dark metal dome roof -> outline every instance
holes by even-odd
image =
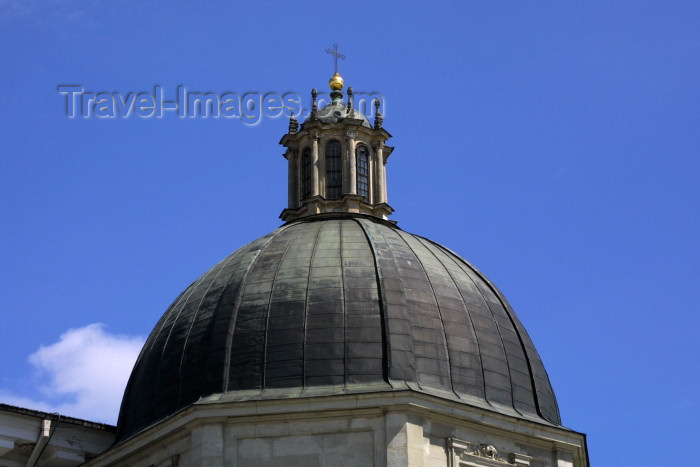
[[[343,215],[308,218],[289,223],[234,252],[188,287],[173,303],[151,333],[137,361],[125,393],[118,422],[118,442],[204,397],[225,393],[226,400],[269,396],[281,387],[294,397],[323,393],[407,390],[426,392],[517,417],[545,423],[561,424],[557,405],[547,374],[529,336],[503,296],[479,271],[451,251],[427,239],[404,232],[388,222],[366,216]]]

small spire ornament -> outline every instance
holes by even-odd
[[[380,103],[379,99],[375,99],[374,101],[375,111],[375,115],[374,128],[377,129],[381,129],[382,127],[383,122],[383,118],[382,114],[380,110]]]
[[[318,109],[316,100],[318,95],[318,92],[316,88],[313,88],[311,92],[312,100],[312,106],[310,120],[313,120],[312,121],[317,119],[317,113]]]
[[[294,116],[290,111],[289,128],[288,133],[291,134],[295,134],[298,132],[299,124],[295,117]]]
[[[354,105],[353,90],[352,86],[349,86],[347,90],[348,102],[347,110],[347,114],[349,118],[354,118]]]

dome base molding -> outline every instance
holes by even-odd
[[[360,214],[373,216],[387,221],[389,215],[395,211],[387,203],[371,204],[365,202],[362,196],[350,194],[346,194],[337,200],[327,200],[321,196],[317,195],[309,198],[305,200],[305,204],[295,209],[288,208],[283,210],[279,217],[286,222],[314,215],[325,213],[341,213]]]
[[[225,402],[226,395],[204,399],[112,448],[86,465],[93,466],[225,466],[250,467],[263,465],[357,467],[413,466],[418,467],[510,466],[557,467],[588,465],[585,435],[560,427],[529,421],[438,397],[408,390],[401,391]]]

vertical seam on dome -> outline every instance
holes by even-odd
[[[447,343],[447,338],[444,321],[440,307],[430,276],[424,266],[417,253],[403,235],[410,235],[402,231],[396,230],[399,236],[415,256],[427,279],[429,285],[431,289],[440,320],[440,323],[442,330],[443,341],[446,354],[447,362],[448,379],[449,381],[450,387],[453,393],[458,396],[454,389],[452,378],[452,373],[450,353],[449,347]]]
[[[127,383],[120,407],[119,417],[117,425],[122,426],[119,422],[121,419],[122,410],[127,402],[131,394],[131,383],[140,367],[141,364],[146,364],[143,361],[143,356],[149,354],[156,342],[158,337],[163,330],[166,320],[167,311],[175,305],[187,293],[189,295],[190,290],[194,285],[195,281],[178,295],[178,296],[172,303],[158,321],[145,343],[135,363]]]
[[[233,344],[233,339],[240,305],[247,278],[250,272],[260,255],[277,236],[290,227],[296,224],[289,224],[279,228],[276,234],[271,236],[269,240],[262,246],[255,257],[251,261],[241,279],[241,286],[238,291],[233,307],[234,315],[231,320],[224,350],[225,356],[223,370],[223,384],[222,391],[227,393],[230,379],[231,348]]]
[[[528,332],[523,328],[521,331],[510,311],[510,307],[505,299],[495,285],[487,278],[480,274],[484,281],[501,303],[506,311],[509,319],[514,327],[527,362],[530,380],[533,391],[533,396],[536,406],[537,412],[541,417],[554,423],[561,424],[561,421],[558,406],[556,403],[556,397],[543,364],[541,363],[542,368],[545,373],[549,387],[549,391],[553,399],[555,404],[554,408],[556,412],[556,420],[551,420],[542,413],[537,386],[531,361],[535,357],[540,358],[537,353],[534,357],[530,355],[521,335],[521,332]],[[462,259],[462,261],[476,273],[479,271],[473,266]],[[532,343],[533,348],[534,350],[534,343]]]
[[[412,358],[409,368],[411,374],[409,379],[404,376],[402,381],[412,389],[411,385],[414,384],[422,391],[422,387],[418,377],[418,371],[415,359],[415,344],[412,336],[409,331],[410,345],[410,352],[408,352]],[[390,330],[388,326],[388,309],[387,311],[387,341],[388,365],[387,380],[392,387],[396,387],[391,383],[391,371],[393,362],[389,353],[391,348],[389,342],[390,334]],[[391,256],[391,260],[398,271],[399,266],[394,255],[394,251],[389,244],[384,233],[378,229],[378,233],[382,238]],[[401,283],[401,291],[405,289],[403,279],[399,273],[397,280]],[[406,324],[409,329],[411,328],[410,316],[406,318]],[[365,219],[357,220],[362,224],[371,222]],[[377,268],[381,276],[381,268],[377,262]],[[388,300],[384,302],[388,305]],[[404,310],[408,311],[406,307]],[[397,228],[395,230],[401,230]],[[373,238],[370,233],[370,237]]]
[[[534,357],[530,355],[521,335],[521,332],[527,332],[522,326],[517,326],[507,302],[495,285],[484,275],[480,273],[478,269],[461,257],[447,248],[428,239],[426,239],[440,248],[452,254],[457,258],[473,272],[483,279],[483,280],[502,304],[510,321],[512,323],[517,335],[527,363],[530,381],[532,386],[533,398],[536,406],[537,412],[542,418],[551,422],[561,425],[561,420],[555,395],[543,364],[541,364],[547,378],[549,385],[549,392],[554,400],[555,420],[552,420],[542,413],[537,386],[535,379],[531,361]],[[540,358],[536,353],[535,357]],[[533,342],[533,350],[535,351]]]
[[[199,279],[192,284],[191,289],[180,305],[176,315],[173,320],[169,330],[168,329],[168,334],[162,348],[161,357],[163,356],[167,347],[174,327],[179,318],[182,311],[188,303],[196,288],[194,285],[201,280]],[[203,280],[208,274],[206,273],[201,279]]]
[[[167,311],[177,306],[178,310],[176,315],[173,319],[164,342],[158,364],[155,369],[156,374],[161,372],[162,357],[169,342],[173,330],[183,310],[200,282],[210,275],[211,269],[204,274],[189,285],[171,304],[155,326],[151,334],[156,333],[151,340],[146,342],[135,364],[128,381],[122,401],[122,406],[125,404],[131,392],[131,382],[137,370],[142,357],[146,353],[150,354],[157,341],[159,335],[165,330],[167,319],[166,320]],[[129,428],[121,430],[123,432],[131,432],[135,421],[131,419]],[[155,377],[155,386],[152,388],[154,392],[159,384],[160,379]],[[241,248],[240,248],[228,257],[232,258]],[[146,352],[146,348],[150,346],[151,348]],[[122,410],[120,405],[120,420]],[[178,366],[178,375],[181,370]],[[178,399],[179,397],[179,387],[178,389]],[[117,423],[121,426],[121,422]],[[122,439],[120,434],[119,439]]]
[[[547,417],[543,415],[540,404],[538,392],[531,360],[533,358],[529,353],[520,332],[527,332],[524,328],[520,330],[509,309],[510,309],[505,299],[497,288],[492,284],[490,280],[483,275],[472,265],[460,257],[460,260],[473,271],[481,277],[503,306],[510,321],[514,328],[527,363],[530,382],[532,386],[533,398],[536,406],[537,412],[543,419],[556,423],[561,424],[558,407],[556,404],[556,397],[550,383],[550,392],[552,397],[555,402],[555,408],[558,420],[551,420]],[[542,367],[546,374],[543,363]]]
[[[422,243],[423,243],[430,252],[443,267],[449,276],[463,303],[466,315],[471,325],[477,350],[477,355],[479,359],[480,367],[481,371],[484,400],[490,405],[492,405],[486,396],[486,386],[483,361],[480,346],[479,339],[467,302],[454,277],[445,264],[435,253],[427,247],[425,238],[418,236],[414,236]]]
[[[143,349],[142,353],[145,352],[147,347],[150,347],[149,352],[153,347],[158,337],[163,330],[164,325],[165,326],[167,311],[180,301],[185,295],[189,296],[192,291],[194,284],[198,281],[194,281],[178,296],[166,310],[166,314],[165,312],[154,328],[154,330],[157,329],[157,333],[154,335],[152,340],[146,342]],[[137,358],[137,365],[139,360]],[[142,357],[139,355],[139,359]]]
[[[230,347],[231,341],[229,337],[233,334],[232,329],[230,335],[227,331],[227,337],[223,349],[224,361],[222,367],[222,392],[226,391],[228,387],[230,356]],[[211,333],[216,322],[220,310],[221,302],[226,293],[226,285],[222,290],[217,299],[215,310],[210,319],[210,327],[208,332]],[[243,257],[251,250],[251,243],[256,243],[262,239],[266,239],[266,241],[259,251],[275,237],[271,235],[273,232],[254,241],[237,250],[234,254],[235,255],[242,251],[245,247],[247,249],[242,253]],[[247,266],[239,284],[239,292],[236,297],[240,297],[240,293],[243,287],[244,280],[247,276],[248,272],[257,258],[257,254]],[[234,268],[226,281],[227,286],[231,282],[232,278],[236,273],[236,269]],[[206,369],[209,363],[209,356],[210,348],[206,355],[204,364]],[[233,310],[236,314],[238,302],[234,301]],[[232,323],[236,319],[232,317]],[[265,237],[271,237],[268,239]]]
[[[272,304],[272,298],[280,268],[279,266],[283,261],[293,242],[291,239],[286,246],[276,270],[273,278],[268,301],[265,321],[263,345],[262,350],[263,350],[261,376],[261,391],[264,391],[266,387],[266,370],[267,362],[268,340],[269,322]]]
[[[203,294],[201,299],[196,309],[185,338],[182,348],[182,352],[179,366],[178,367],[178,381],[180,377],[187,350],[187,346],[189,342],[190,334],[201,309],[202,304],[206,298],[208,293],[216,280],[226,268],[228,265],[234,258],[239,249],[228,257],[214,277],[210,280],[206,290]],[[179,406],[180,399],[182,394],[182,385],[178,383],[178,390],[176,406]]]
[[[387,328],[387,319],[385,307],[384,287],[382,286],[381,279],[380,269],[376,253],[375,243],[373,239],[361,221],[355,218],[352,218],[360,227],[368,243],[373,258],[375,271],[375,277],[377,285],[377,291],[379,310],[380,310],[383,346],[382,366],[383,372],[383,378],[388,384],[393,386],[389,378],[389,369],[391,364],[390,345]]]
[[[141,365],[146,363],[142,361],[144,355],[148,354],[153,346],[165,323],[167,313],[167,309],[157,323],[148,339],[145,343],[135,363],[127,382],[120,406],[117,427],[116,440],[122,440],[122,432],[129,432],[134,423],[133,416],[128,422],[130,427],[123,427],[128,421],[122,420],[122,416],[127,417],[125,410],[130,401],[132,388],[132,382],[136,377],[137,372],[141,371]],[[180,294],[172,303],[168,309],[177,303],[194,284],[193,282],[189,287],[184,290]]]
[[[306,387],[306,370],[307,362],[306,358],[307,336],[308,311],[310,284],[314,258],[316,254],[318,242],[318,239],[323,228],[323,224],[322,223],[315,234],[313,247],[309,261],[305,299],[304,306],[304,318],[303,327],[304,331],[302,347],[302,393]]]
[[[339,218],[338,222],[339,228],[339,251],[341,275],[341,288],[343,295],[342,306],[343,328],[343,379],[344,377],[343,384],[344,389],[347,388],[348,380],[348,371],[347,354],[348,350],[347,335],[346,297],[345,276],[345,269],[343,259],[344,259],[343,250],[343,222]]]
[[[168,346],[173,331],[180,317],[182,312],[186,307],[190,299],[197,288],[194,284],[200,284],[213,274],[213,270],[209,270],[192,284],[190,292],[183,301],[176,315],[173,320],[162,348],[161,354],[156,371],[158,376],[154,379],[155,382],[153,388],[154,393],[156,393],[161,385],[161,380],[160,376],[163,369],[163,360],[162,358]],[[149,411],[153,411],[153,407],[149,407]],[[175,406],[177,406],[177,399],[175,399]],[[178,375],[179,373],[179,366],[178,368]]]
[[[493,288],[488,280],[467,262],[458,255],[455,254],[462,264],[467,266],[471,272],[477,274],[487,285],[501,303],[516,332],[528,365],[529,375],[531,381],[533,393],[533,398],[537,404],[536,388],[534,384],[532,371],[527,353],[523,345],[521,337],[517,331],[517,327],[513,323],[510,314],[500,298],[499,294],[495,293]],[[522,416],[524,414],[516,407],[515,400],[513,391],[512,368],[508,358],[508,354],[498,322],[491,307],[476,283],[468,273],[467,276],[475,286],[493,317],[504,351],[504,355],[508,366],[511,398],[511,405],[515,411]],[[440,248],[445,249],[443,246],[431,241]],[[539,404],[538,406],[538,414],[539,412]]]

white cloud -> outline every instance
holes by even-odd
[[[37,399],[0,391],[0,402],[50,412],[57,412],[68,416],[109,423],[116,423],[122,396],[132,368],[144,342],[143,337],[111,334],[105,331],[103,324],[96,323],[77,329],[71,329],[61,335],[57,342],[47,346],[42,346],[28,358],[30,362],[40,375],[40,390],[44,397]]]

